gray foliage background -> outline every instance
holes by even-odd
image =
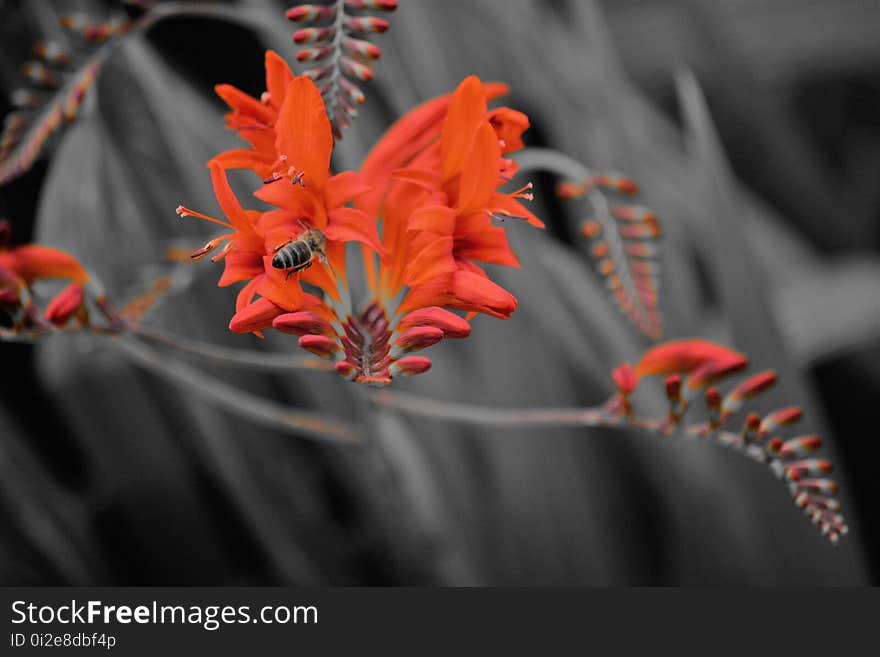
[[[753,371],[776,367],[784,378],[763,409],[800,402],[809,410],[804,430],[820,430],[835,457],[853,532],[835,549],[823,540],[764,469],[722,450],[618,430],[479,430],[459,423],[413,419],[371,409],[352,385],[329,373],[261,375],[196,363],[208,373],[258,395],[354,419],[370,436],[360,451],[327,447],[262,428],[217,409],[131,363],[112,343],[84,336],[51,339],[30,355],[13,361],[36,392],[5,390],[0,403],[0,502],[7,527],[0,539],[2,583],[241,584],[761,584],[864,584],[870,581],[872,489],[850,483],[849,468],[865,454],[846,442],[870,440],[875,429],[829,413],[815,387],[823,364],[856,361],[876,395],[880,306],[876,188],[860,178],[880,171],[877,132],[843,184],[831,184],[785,111],[784,93],[801,74],[848,75],[856,64],[880,72],[879,54],[852,38],[850,51],[809,59],[802,34],[807,14],[831,5],[864,23],[862,3],[796,2],[647,2],[402,0],[389,33],[376,41],[384,50],[362,114],[334,154],[336,168],[355,168],[390,121],[418,103],[452,89],[469,73],[512,84],[508,105],[527,111],[534,124],[530,143],[559,149],[593,167],[630,172],[664,225],[662,297],[667,337],[702,336],[728,343],[751,355]],[[203,162],[237,142],[222,126],[223,106],[210,94],[213,83],[229,80],[255,93],[262,89],[262,46],[294,59],[281,3],[242,0],[239,7],[278,13],[277,25],[257,32],[243,25],[176,19],[126,43],[104,70],[82,114],[51,155],[35,206],[34,240],[67,249],[89,265],[119,296],[137,289],[171,239],[212,234],[174,215],[178,202],[210,212],[216,208]],[[431,373],[394,384],[436,398],[514,407],[593,405],[608,397],[610,368],[643,352],[647,345],[612,308],[576,236],[580,219],[552,199],[552,178],[538,178],[538,211],[550,228],[509,227],[522,269],[496,272],[521,303],[510,321],[477,318],[470,338],[433,347]],[[150,323],[216,344],[294,353],[292,339],[270,333],[265,341],[226,332],[234,295],[215,286],[219,270],[203,262],[186,292],[168,298]],[[769,53],[755,50],[762,9],[781,21]],[[729,169],[725,150],[765,186],[759,190]],[[673,75],[687,65],[694,69],[711,102],[707,108],[694,78]],[[211,39],[227,39],[224,54],[210,55]],[[190,34],[193,43],[168,47],[179,34]],[[759,159],[738,139],[767,150]],[[241,197],[253,182],[241,177]]]

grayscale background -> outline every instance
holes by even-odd
[[[269,431],[216,408],[131,363],[110,344],[88,336],[60,336],[36,345],[0,344],[0,584],[249,585],[275,584],[612,585],[864,585],[880,579],[880,526],[875,513],[880,452],[880,3],[859,0],[401,0],[389,33],[374,40],[383,50],[360,117],[337,149],[335,166],[354,168],[392,120],[421,101],[452,90],[468,73],[512,85],[505,104],[526,111],[533,121],[526,144],[556,148],[595,168],[625,171],[638,181],[664,226],[662,300],[668,337],[704,336],[751,354],[754,369],[779,368],[784,380],[767,404],[803,404],[810,413],[801,433],[820,431],[830,449],[852,531],[836,549],[826,542],[764,468],[718,449],[611,430],[492,430],[369,411],[349,382],[330,374],[259,375],[200,364],[209,374],[274,400],[354,418],[370,432],[368,448],[349,452]],[[106,65],[78,120],[29,173],[0,189],[0,216],[12,220],[16,242],[36,241],[68,249],[121,295],[136,286],[172,239],[211,235],[209,228],[179,221],[173,209],[180,203],[211,212],[216,208],[204,162],[239,142],[223,129],[223,105],[212,93],[213,84],[227,81],[257,96],[263,89],[263,51],[268,46],[294,62],[284,2],[240,0],[277,13],[277,27],[264,34],[224,20],[172,19],[124,45]],[[477,318],[470,339],[444,342],[431,350],[432,372],[394,385],[432,397],[514,407],[594,405],[611,395],[608,373],[615,364],[636,359],[648,344],[613,310],[576,231],[582,218],[553,198],[553,177],[540,175],[535,209],[549,226],[545,232],[512,225],[510,237],[524,267],[496,274],[521,302],[511,321]],[[149,320],[157,326],[224,346],[295,352],[290,336],[235,336],[226,332],[235,292],[215,287],[220,268],[204,261],[186,293],[168,299]],[[31,47],[67,11],[105,12],[120,3],[0,0],[0,89],[4,98],[17,87]],[[675,75],[688,67],[698,78],[731,168],[715,185],[706,174],[715,164],[691,135],[694,127],[676,94]]]

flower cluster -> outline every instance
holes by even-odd
[[[215,252],[211,259],[226,261],[219,286],[243,282],[230,327],[234,332],[259,332],[271,328],[299,336],[300,347],[333,360],[339,373],[360,383],[387,384],[396,375],[424,373],[431,361],[411,354],[444,339],[468,336],[470,319],[476,312],[507,319],[516,308],[516,298],[491,280],[481,264],[519,266],[500,223],[513,217],[542,228],[543,224],[519,202],[531,199],[530,185],[509,194],[498,190],[517,173],[517,164],[504,156],[522,146],[521,135],[529,124],[526,115],[508,108],[488,109],[487,102],[507,91],[503,84],[483,84],[476,76],[465,79],[453,94],[424,103],[399,120],[374,147],[360,170],[330,174],[333,135],[321,93],[308,76],[295,77],[285,62],[273,52],[266,53],[266,91],[259,100],[225,84],[216,89],[231,108],[226,123],[251,145],[217,155],[209,164],[216,197],[226,219],[218,219],[180,206],[177,213],[218,223],[229,229],[193,254],[196,259]],[[252,169],[264,182],[254,195],[274,208],[264,212],[243,209],[227,184],[226,169]],[[353,303],[346,269],[358,253],[349,253],[348,243],[358,243],[369,298]]]
[[[87,272],[72,256],[52,248],[31,244],[10,248],[11,227],[3,220],[0,224],[0,316],[3,320],[2,332],[14,334],[43,334],[55,327],[63,327],[73,319],[81,324],[88,323],[84,287],[89,278]],[[48,302],[45,308],[41,311],[34,298],[32,286],[41,279],[66,279],[70,284]]]
[[[737,429],[733,429],[734,419],[742,414],[746,404],[775,385],[778,376],[772,371],[765,371],[743,380],[723,394],[716,384],[748,367],[748,357],[726,347],[701,339],[662,342],[645,353],[635,367],[625,364],[611,372],[618,392],[605,407],[606,412],[623,422],[667,435],[679,430],[685,434],[703,439],[713,439],[720,445],[740,451],[750,458],[768,466],[774,475],[786,483],[795,502],[834,544],[849,531],[834,495],[838,484],[824,476],[832,470],[831,461],[810,457],[823,443],[817,435],[804,435],[786,439],[777,434],[800,420],[804,414],[799,407],[787,407],[762,416],[755,413],[745,413]],[[631,398],[643,377],[663,376],[669,408],[664,418],[653,419],[635,418]],[[709,418],[696,424],[684,425],[683,418],[690,405],[702,395]]]

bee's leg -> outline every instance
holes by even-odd
[[[309,261],[299,266],[293,268],[288,271],[284,280],[288,280],[292,275],[296,273],[304,270],[311,266],[312,262],[310,259]]]
[[[325,252],[322,248],[321,250],[316,250],[319,259],[322,264],[330,271],[331,275],[335,278],[336,276],[335,272],[327,257]]]
[[[273,254],[286,246],[290,244],[294,241],[293,239],[289,239],[284,242],[276,246],[272,249]]]

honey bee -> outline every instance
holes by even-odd
[[[323,233],[316,229],[303,226],[307,229],[297,237],[284,242],[273,249],[274,254],[271,263],[274,268],[287,271],[286,280],[292,275],[311,266],[316,256],[323,264],[328,265],[325,252],[326,239]]]

